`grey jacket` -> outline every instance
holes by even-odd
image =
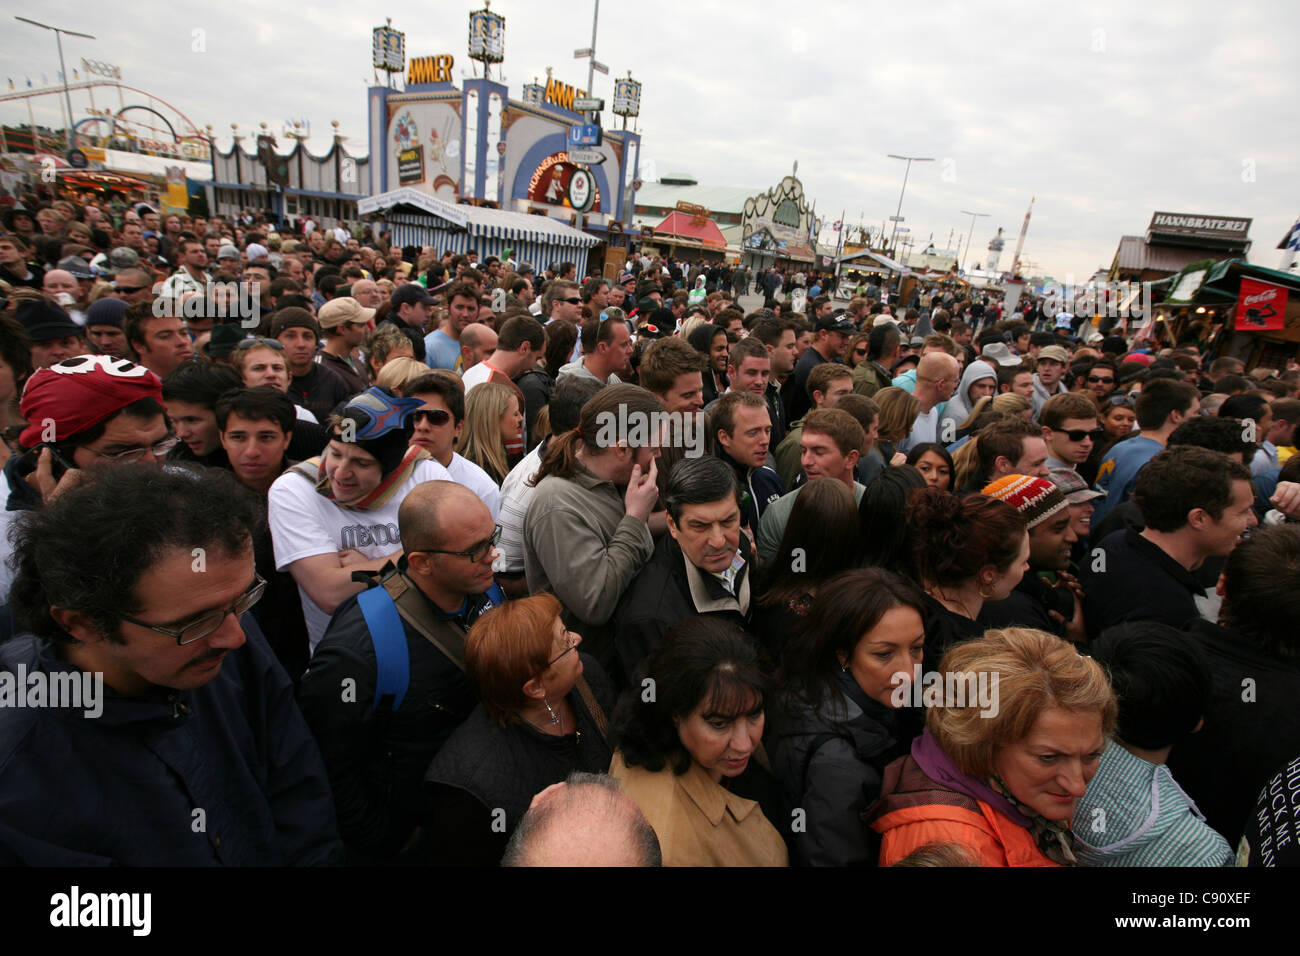
[[[565,621],[589,642],[586,649],[604,664],[613,664],[612,630],[607,627],[624,592],[651,557],[655,544],[646,522],[626,514],[622,493],[613,483],[601,479],[579,464],[572,480],[550,475],[537,484],[524,521],[525,568],[530,594],[549,589],[566,608]]]

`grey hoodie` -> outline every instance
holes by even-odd
[[[956,440],[957,436],[957,428],[969,415],[975,403],[970,399],[969,390],[976,382],[986,379],[994,379],[996,395],[997,372],[993,365],[981,360],[975,360],[966,367],[957,389],[940,416],[939,431],[940,440],[946,444]],[[945,431],[948,421],[952,422],[950,429]]]

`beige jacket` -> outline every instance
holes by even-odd
[[[638,806],[658,836],[664,866],[788,866],[788,852],[780,834],[766,818],[756,802],[737,796],[713,781],[706,771],[694,762],[685,774],[678,776],[669,768],[656,772],[624,765],[621,753],[615,752],[609,773]]]

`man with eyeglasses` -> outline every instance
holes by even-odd
[[[325,767],[285,675],[248,611],[260,598],[264,583],[255,575],[251,531],[258,521],[256,503],[226,473],[136,465],[107,471],[61,497],[23,526],[16,539],[17,589],[10,602],[22,633],[0,645],[0,671],[43,676],[50,687],[86,689],[40,707],[0,707],[0,863],[39,866],[286,866],[337,863],[341,849]]]
[[[158,463],[177,445],[177,439],[169,433],[162,404],[162,382],[150,371],[129,361],[103,356],[79,355],[33,373],[24,390],[19,411],[29,424],[18,439],[26,454],[12,456],[3,469],[11,490],[7,510],[37,510],[85,479],[87,472],[112,465],[136,462]]]
[[[1095,404],[1087,393],[1071,393],[1054,395],[1044,403],[1038,418],[1048,450],[1047,466],[1049,470],[1060,469],[1077,470],[1079,465],[1088,460],[1096,443],[1102,441],[1106,434],[1099,426]]]
[[[320,744],[333,790],[343,839],[355,863],[415,862],[420,856],[419,828],[423,814],[422,783],[427,766],[454,730],[469,716],[477,700],[464,675],[464,647],[468,629],[484,613],[505,600],[492,578],[500,531],[484,503],[465,487],[448,481],[431,481],[413,488],[399,509],[398,521],[404,554],[380,585],[343,603],[333,616],[298,690],[299,703]],[[380,658],[405,664],[407,684],[390,685],[382,675]]]

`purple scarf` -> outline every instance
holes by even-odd
[[[988,804],[1012,822],[1027,829],[1031,829],[1031,822],[1006,799],[989,785],[960,771],[947,753],[942,750],[928,728],[913,741],[911,755],[923,772],[934,781],[950,789]]]

